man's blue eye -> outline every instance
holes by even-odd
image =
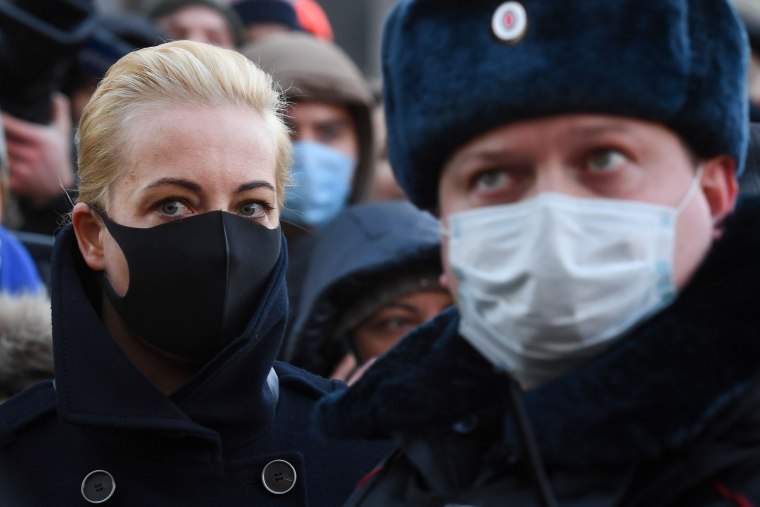
[[[613,149],[606,149],[593,152],[588,159],[588,166],[591,171],[598,172],[603,172],[615,170],[628,161],[628,159],[625,155],[618,151]]]
[[[509,180],[509,175],[503,170],[495,169],[493,170],[486,171],[477,175],[476,180],[476,185],[478,189],[484,191],[490,191],[498,189],[508,184]]]

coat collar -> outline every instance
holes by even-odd
[[[755,254],[760,248],[760,200],[747,201],[727,222],[725,232],[684,291],[671,306],[640,325],[609,350],[575,370],[523,395],[542,454],[547,463],[613,465],[659,456],[663,451],[681,446],[703,434],[712,422],[756,383],[760,365],[760,313],[757,307],[756,287],[760,284],[760,267]],[[414,435],[492,411],[495,406],[506,406],[506,381],[457,334],[459,316],[454,307],[415,332],[375,364],[360,381],[347,392],[330,395],[317,408],[317,422],[323,432],[336,436],[375,436],[391,434]]]
[[[261,303],[243,335],[212,359],[190,382],[169,398],[163,395],[132,365],[107,332],[92,301],[99,296],[88,297],[88,286],[92,285],[92,274],[84,264],[76,244],[73,228],[69,225],[58,235],[53,256],[52,289],[53,331],[58,408],[61,418],[69,423],[113,430],[123,429],[142,433],[159,432],[180,437],[196,437],[217,442],[239,443],[261,431],[273,418],[277,399],[267,381],[283,335],[287,310],[287,298],[284,279],[287,260],[285,244]]]

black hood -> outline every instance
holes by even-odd
[[[419,266],[440,270],[440,230],[438,221],[426,212],[422,212],[406,201],[389,201],[380,203],[350,206],[319,234],[301,291],[298,307],[300,312],[295,321],[286,357],[297,365],[322,374],[329,374],[329,365],[322,364],[325,341],[331,338],[338,319],[347,303],[361,292],[363,283],[409,268]]]

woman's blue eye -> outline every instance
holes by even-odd
[[[187,207],[179,200],[169,200],[164,202],[159,205],[160,211],[164,214],[168,216],[176,216],[182,214]]]
[[[616,169],[628,161],[628,159],[625,155],[618,151],[613,149],[606,149],[593,152],[588,159],[588,166],[591,171],[598,172],[604,172]]]
[[[265,213],[265,207],[261,203],[255,202],[244,203],[239,209],[240,216],[249,217],[262,217]]]
[[[492,191],[507,185],[510,178],[506,171],[499,169],[495,169],[493,170],[486,171],[477,175],[476,182],[477,189],[483,191]]]

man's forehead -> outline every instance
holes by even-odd
[[[529,120],[503,125],[478,136],[461,148],[455,156],[489,156],[523,148],[527,139],[545,145],[554,141],[579,142],[586,142],[600,137],[613,136],[634,139],[638,139],[647,134],[662,135],[668,133],[677,135],[662,125],[633,118],[599,115],[566,115]]]

